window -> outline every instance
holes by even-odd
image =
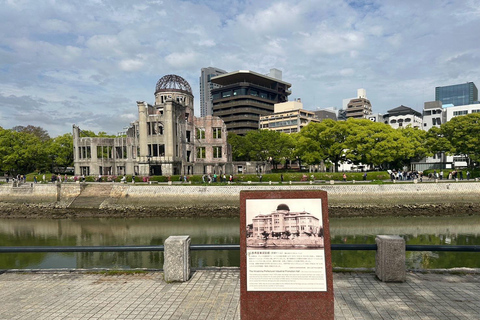
[[[222,98],[226,98],[231,96],[232,95],[232,91],[228,90],[230,91],[222,92]]]
[[[468,111],[467,110],[464,110],[460,111],[454,111],[453,114],[455,116],[464,115],[468,114]]]
[[[222,156],[222,147],[220,146],[214,146],[213,149],[213,158],[221,158]]]
[[[197,158],[202,159],[204,159],[206,156],[205,147],[197,147]]]
[[[213,135],[213,139],[221,139],[221,128],[212,128]]]
[[[199,139],[205,139],[205,128],[197,128],[196,131],[196,138]]]

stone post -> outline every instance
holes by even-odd
[[[376,264],[375,271],[376,275],[381,281],[388,282],[404,282],[406,279],[405,252],[405,241],[402,237],[394,235],[378,235],[376,238],[377,249],[376,254]]]
[[[164,247],[164,277],[167,282],[184,282],[190,279],[190,250],[189,248],[191,240],[189,236],[170,236],[165,240]]]

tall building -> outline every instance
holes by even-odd
[[[467,105],[471,104],[478,103],[478,90],[473,82],[467,82],[467,83],[438,87],[435,88],[435,101],[441,101],[443,105],[450,104],[456,106],[463,105]]]
[[[212,67],[207,68],[202,68],[201,71],[200,82],[199,80],[200,86],[200,116],[204,117],[208,115],[212,115],[213,113],[212,107],[213,107],[212,101],[211,90],[220,86],[215,84],[210,81],[211,78],[219,75],[227,73],[226,71],[221,69]]]
[[[287,82],[251,71],[245,70],[236,71],[224,74],[211,78],[211,82],[220,86],[220,87],[212,89],[213,107],[213,115],[222,118],[226,125],[228,131],[243,135],[251,130],[258,130],[260,117],[266,115],[274,113],[274,104],[288,101],[288,97],[291,93],[290,88],[291,84]]]
[[[293,133],[298,132],[310,122],[321,122],[316,117],[315,112],[306,110],[303,109],[303,105],[300,99],[281,103],[274,105],[274,113],[266,116],[260,116],[260,129],[269,130],[287,133]]]
[[[347,106],[346,113],[346,117],[349,118],[364,119],[368,118],[368,116],[372,114],[372,108],[371,104],[369,100],[363,97],[359,97],[351,100],[350,101]]]

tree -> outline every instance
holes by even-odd
[[[250,160],[248,153],[248,150],[245,145],[245,140],[244,136],[241,136],[231,132],[228,133],[227,142],[231,145],[232,151],[232,160],[235,161],[246,161]]]
[[[38,136],[30,133],[23,132],[19,132],[12,130],[8,130],[0,129],[0,166],[2,171],[11,173],[12,174],[25,174],[36,170],[44,166],[47,160],[47,155],[45,145]]]
[[[36,136],[43,142],[47,142],[50,138],[50,137],[47,131],[39,126],[27,125],[26,127],[22,126],[16,126],[12,128],[13,131],[27,133],[32,134]]]
[[[300,144],[298,151],[301,156],[302,160],[310,164],[318,163],[318,161],[331,161],[334,165],[335,171],[338,171],[339,162],[347,160],[345,152],[347,148],[346,140],[348,136],[348,127],[351,123],[348,121],[335,121],[328,119],[318,123],[310,123],[300,131],[299,145]]]
[[[48,150],[52,164],[52,168],[62,168],[66,169],[69,166],[73,166],[74,159],[73,150],[73,137],[71,133],[67,133],[57,137],[52,140],[49,145]]]
[[[443,148],[448,154],[455,155],[464,155],[468,160],[468,167],[474,167],[476,163],[480,162],[480,113],[473,113],[467,115],[455,117],[445,124],[442,124],[439,131],[434,130],[430,136],[435,133],[446,140],[441,139],[443,144],[438,146]]]

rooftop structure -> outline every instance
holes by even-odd
[[[478,103],[478,90],[473,82],[467,82],[467,83],[438,87],[435,88],[435,101],[441,101],[443,105],[450,104],[456,106],[463,105],[467,105],[471,104]]]
[[[228,131],[242,135],[251,130],[258,130],[260,117],[274,112],[274,104],[288,101],[288,97],[291,93],[289,89],[292,85],[287,82],[248,70],[240,70],[211,78],[211,82],[220,86],[220,87],[212,89],[213,105],[213,115],[218,116],[224,120]]]

